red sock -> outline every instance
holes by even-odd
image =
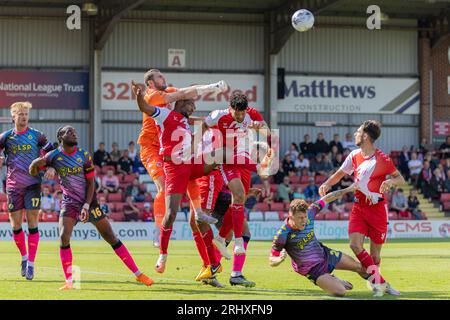
[[[234,204],[230,206],[231,208],[233,226],[234,236],[236,238],[241,238],[243,234],[243,226],[245,217],[244,214],[244,205],[242,204]]]
[[[36,255],[38,247],[39,241],[39,235],[38,228],[33,228],[35,229],[29,229],[28,241],[28,245],[29,259],[27,259],[31,262],[34,262],[35,260]]]
[[[385,281],[384,279],[379,272],[378,266],[376,265],[375,264],[372,258],[367,252],[368,251],[364,250],[362,252],[357,255],[358,260],[360,261],[364,268],[366,268],[367,272],[373,275],[372,283],[378,282],[380,283],[384,283]]]
[[[65,278],[67,282],[72,282],[72,252],[70,246],[66,248],[60,248],[60,257]]]
[[[128,268],[131,272],[133,272],[138,277],[141,273],[138,268],[129,252],[124,244],[120,241],[119,242],[119,243],[113,246],[113,248],[116,254],[123,262]]]
[[[210,263],[210,261],[208,257],[207,248],[200,232],[197,231],[192,233],[197,249],[202,260],[203,264],[205,267],[209,265]]]
[[[208,231],[202,234],[203,240],[206,247],[207,252],[209,259],[211,265],[215,266],[219,263],[218,262],[216,255],[216,249],[212,242],[213,238],[213,233],[212,229],[209,229]]]
[[[219,236],[226,239],[228,235],[233,228],[233,223],[231,209],[229,207],[225,214],[222,224],[222,225],[219,231]]]
[[[19,250],[22,257],[28,256],[27,255],[27,250],[26,246],[25,235],[22,229],[18,229],[20,230],[13,231],[13,238],[15,242],[17,247]]]
[[[217,262],[219,262],[220,263],[222,256],[220,252],[214,244],[213,242],[214,251],[215,249],[215,254]]]
[[[167,251],[171,233],[172,233],[172,226],[165,228],[162,226],[161,225],[160,232],[160,254],[167,254]]]

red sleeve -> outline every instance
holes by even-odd
[[[264,120],[261,114],[255,109],[250,107],[247,112],[252,120],[255,121],[262,121]]]
[[[397,169],[394,164],[392,160],[389,156],[385,156],[386,170],[386,174],[390,175],[394,173]]]

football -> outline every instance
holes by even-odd
[[[303,9],[301,9],[297,11],[292,15],[292,25],[296,30],[300,32],[304,32],[307,31],[313,27],[314,23],[314,16],[309,10]]]

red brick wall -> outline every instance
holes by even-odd
[[[450,75],[450,63],[448,57],[448,51],[450,44],[450,36],[449,36],[439,42],[437,46],[431,50],[431,64],[433,72],[433,117],[435,120],[444,119],[450,120],[450,95],[448,91],[447,79]]]

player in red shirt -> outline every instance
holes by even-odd
[[[245,244],[243,240],[244,208],[244,202],[250,186],[251,180],[251,171],[257,171],[257,164],[251,159],[250,146],[246,144],[248,136],[248,132],[249,128],[262,129],[268,129],[261,115],[256,109],[249,107],[246,95],[239,93],[234,93],[230,98],[230,106],[226,109],[212,111],[205,120],[202,129],[204,133],[209,128],[217,126],[222,135],[222,146],[225,148],[226,160],[224,164],[219,166],[224,182],[232,193],[232,202],[230,209],[231,219],[224,219],[224,223],[218,236],[214,239],[214,243],[224,256],[228,256],[225,239],[231,229],[234,231],[235,241],[234,253],[238,255],[245,254]]]
[[[355,192],[355,202],[350,216],[348,229],[351,248],[361,263],[372,276],[368,278],[372,286],[375,296],[381,296],[385,293],[396,295],[401,294],[388,284],[379,272],[379,266],[381,261],[380,254],[382,246],[386,240],[388,220],[388,209],[383,194],[392,188],[405,183],[404,179],[394,165],[391,159],[381,151],[375,147],[374,143],[381,134],[380,124],[372,119],[363,123],[354,134],[356,146],[360,148],[351,152],[347,157],[339,170],[320,186],[319,193],[322,198],[329,191],[331,187],[340,181],[345,175],[354,173],[355,179],[359,186],[359,190]],[[365,236],[370,238],[370,256],[364,249]],[[388,175],[392,178],[386,180]]]
[[[158,273],[164,272],[167,259],[167,250],[173,224],[180,206],[183,195],[187,192],[190,198],[194,198],[191,194],[192,190],[196,189],[199,194],[195,179],[207,174],[215,168],[217,164],[204,164],[201,158],[197,160],[193,155],[193,140],[188,121],[189,116],[195,111],[195,104],[193,100],[178,100],[173,111],[166,108],[162,108],[148,105],[145,101],[141,90],[133,81],[132,88],[136,96],[137,102],[140,110],[155,120],[157,126],[161,149],[165,179],[166,213],[162,222],[160,244],[160,255],[155,268]],[[215,260],[215,250],[212,243],[213,235],[202,234],[209,260],[219,273],[221,270],[220,262]]]

